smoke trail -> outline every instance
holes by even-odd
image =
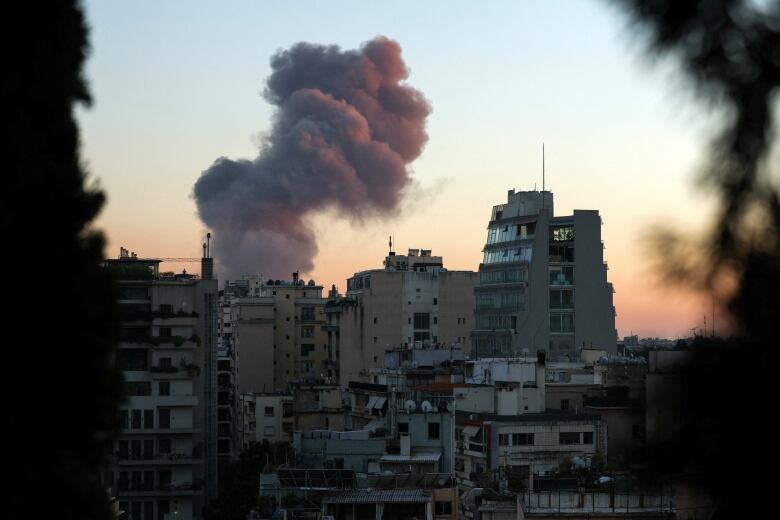
[[[360,50],[343,51],[338,47],[299,43],[271,58],[272,73],[267,82],[265,98],[277,107],[270,136],[254,160],[217,159],[197,180],[194,191],[200,218],[214,233],[217,259],[223,272],[229,276],[258,271],[276,277],[287,276],[292,270],[311,271],[317,248],[315,237],[305,222],[305,216],[332,206],[348,217],[361,218],[394,210],[399,205],[402,189],[411,181],[406,165],[419,156],[427,139],[425,122],[431,108],[422,93],[402,83],[409,76],[398,43],[384,37],[378,37],[362,45]]]

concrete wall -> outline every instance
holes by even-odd
[[[233,335],[237,353],[238,365],[237,387],[239,393],[252,393],[269,392],[281,387],[275,379],[274,364],[274,320],[273,301],[269,298],[235,299],[233,314]]]

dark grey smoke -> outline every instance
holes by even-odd
[[[403,188],[411,181],[407,165],[419,156],[426,141],[425,121],[431,109],[422,93],[402,83],[409,76],[398,43],[382,36],[363,44],[360,50],[343,51],[338,47],[300,43],[273,56],[271,62],[273,71],[267,82],[265,98],[277,108],[270,136],[255,160],[217,159],[195,183],[194,194],[201,219],[214,233],[215,251],[223,276],[231,277],[246,272],[260,272],[273,277],[287,277],[292,270],[311,271],[317,247],[315,238],[304,219],[312,213],[332,207],[348,217],[361,218],[397,209]]]

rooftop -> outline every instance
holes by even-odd
[[[351,504],[366,503],[426,503],[432,501],[432,492],[419,489],[407,489],[373,490],[362,489],[360,490],[351,490],[329,493],[323,496],[322,503],[340,504],[347,503]]]

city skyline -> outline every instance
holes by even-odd
[[[464,5],[457,13],[433,6],[422,7],[415,20],[399,20],[376,6],[340,11],[331,25],[314,23],[323,13],[311,6],[299,27],[278,23],[300,14],[300,5],[281,6],[272,14],[250,4],[225,13],[207,5],[195,12],[181,12],[172,6],[140,6],[129,17],[122,6],[88,2],[85,7],[92,30],[92,52],[86,67],[95,105],[78,113],[82,127],[83,155],[92,175],[108,192],[108,204],[97,225],[108,234],[108,258],[123,245],[144,256],[199,256],[201,239],[206,231],[196,217],[190,186],[220,154],[233,159],[255,157],[261,135],[270,128],[271,108],[259,95],[269,71],[270,55],[299,41],[353,48],[381,33],[399,42],[410,73],[409,83],[424,93],[434,107],[427,126],[430,139],[420,158],[411,165],[417,189],[406,197],[396,218],[357,223],[337,218],[329,210],[311,219],[320,246],[313,271],[302,275],[344,291],[345,280],[357,271],[377,267],[386,252],[388,235],[395,235],[396,251],[424,247],[444,256],[450,269],[478,269],[490,207],[510,189],[541,189],[541,144],[546,142],[546,187],[555,193],[559,215],[578,209],[598,209],[604,221],[605,256],[616,291],[617,327],[620,335],[683,337],[710,312],[709,300],[659,287],[646,232],[659,224],[692,227],[702,224],[713,206],[693,190],[707,118],[703,107],[680,109],[685,96],[666,61],[656,67],[635,57],[639,41],[620,14],[599,3],[502,5],[483,13]],[[430,41],[422,35],[426,22],[446,26],[444,41]],[[457,38],[478,30],[485,39]],[[160,89],[144,90],[149,81],[158,81]]]

